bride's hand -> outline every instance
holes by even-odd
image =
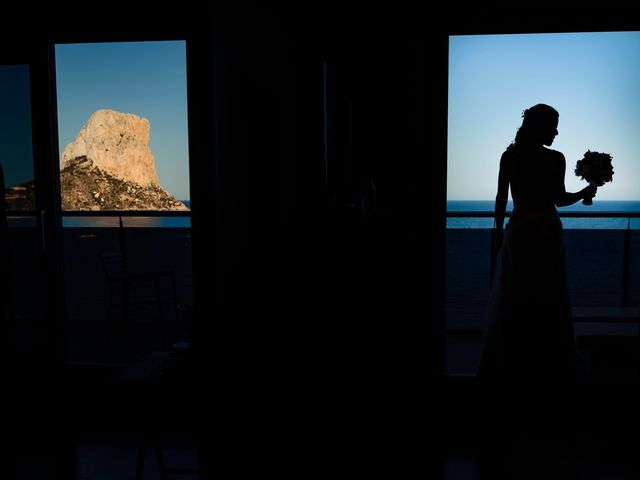
[[[597,187],[590,185],[586,187],[581,191],[581,192],[583,199],[590,199],[594,197],[595,197],[597,191]]]

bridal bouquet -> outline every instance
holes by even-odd
[[[582,159],[577,161],[575,172],[576,175],[589,182],[590,186],[599,187],[605,184],[604,183],[612,181],[613,173],[612,158],[610,154],[597,152],[587,151]],[[588,206],[592,204],[592,198],[585,198],[582,203]]]

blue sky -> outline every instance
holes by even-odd
[[[449,40],[448,174],[448,200],[482,200],[495,198],[500,155],[512,140],[521,123],[523,110],[538,103],[547,103],[559,111],[559,134],[551,147],[564,153],[567,163],[565,184],[568,191],[578,191],[587,184],[573,174],[575,163],[588,149],[612,154],[615,173],[613,182],[599,188],[597,200],[640,200],[640,69],[640,32],[452,36]]]
[[[67,144],[73,141],[82,127],[94,111],[101,109],[110,109],[147,118],[150,122],[150,147],[153,152],[161,185],[180,200],[189,200],[187,117],[186,51],[184,41],[140,42],[55,45],[60,156]]]

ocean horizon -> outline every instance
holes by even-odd
[[[128,217],[122,217],[123,226],[126,228],[191,228],[191,220],[190,216],[178,217],[147,216],[139,217]],[[94,218],[80,217],[64,217],[63,213],[63,227],[69,228],[86,227],[97,227],[110,228],[119,227],[119,217],[116,215],[112,217],[98,217]],[[190,210],[190,200],[180,200]]]
[[[593,205],[587,206],[579,202],[571,206],[558,208],[560,215],[564,212],[593,213],[597,214],[608,213],[640,213],[640,200],[600,200],[594,199]],[[636,230],[640,229],[640,218],[630,218],[586,217],[582,218],[562,218],[563,227],[570,229],[623,229],[630,228]],[[447,200],[447,212],[493,212],[495,200]],[[494,218],[481,218],[467,217],[465,218],[447,218],[447,229],[461,229],[472,228],[489,229],[494,227]],[[511,211],[513,207],[511,199],[507,205],[507,212]]]
[[[586,217],[582,218],[562,218],[563,228],[574,229],[627,229],[640,230],[640,218],[630,218]],[[580,202],[567,207],[557,208],[561,216],[563,212],[598,213],[640,213],[640,200],[594,200],[593,206],[585,206]],[[157,216],[131,217],[127,216],[122,218],[124,226],[128,228],[191,228],[191,216],[179,217],[167,217]],[[63,227],[68,228],[95,227],[100,228],[115,228],[119,226],[119,217],[115,211],[113,216],[105,217],[75,217],[63,216]],[[447,200],[447,212],[459,212],[480,213],[493,212],[495,200]],[[479,218],[475,217],[447,218],[447,229],[489,229],[494,227],[494,221],[492,217]],[[35,227],[35,217],[13,217],[8,219],[10,227]],[[507,212],[512,211],[512,200],[507,203]],[[181,200],[189,209],[191,200]]]
[[[181,217],[145,216],[136,217],[128,216],[121,216],[124,228],[190,228],[191,224],[191,220],[190,215]],[[81,217],[65,216],[63,210],[63,228],[118,228],[120,218],[116,212],[111,216],[89,217],[85,216]],[[34,216],[26,216],[22,217],[9,217],[8,222],[9,226],[15,228],[25,227],[33,229],[36,225],[36,220]],[[190,209],[190,200],[179,200],[183,203]]]

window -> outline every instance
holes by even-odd
[[[563,219],[573,306],[619,306],[626,294],[627,303],[638,305],[638,263],[631,260],[638,257],[637,232],[640,222],[634,215],[640,211],[640,199],[637,181],[640,176],[640,141],[636,133],[640,122],[640,32],[593,32],[504,35],[457,35],[449,37],[448,162],[447,210],[447,368],[450,373],[474,373],[479,358],[485,310],[489,292],[492,259],[490,230],[493,226],[493,210],[500,156],[514,137],[525,109],[539,103],[549,104],[559,111],[559,134],[551,147],[564,153],[567,163],[565,182],[568,191],[579,191],[586,183],[573,174],[576,162],[588,149],[612,154],[615,169],[614,182],[600,188],[593,206],[575,205],[560,210],[577,216]],[[609,218],[602,212],[614,212],[621,218]],[[594,213],[601,215],[596,218],[586,217]],[[627,234],[633,241],[623,240]]]

